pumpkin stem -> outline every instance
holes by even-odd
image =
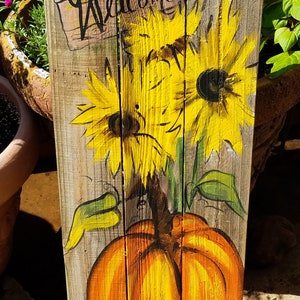
[[[172,236],[173,222],[173,216],[170,212],[168,208],[168,199],[165,193],[161,190],[159,179],[155,172],[152,178],[149,177],[147,187],[149,205],[151,209],[152,213],[152,217],[154,225],[155,231],[155,236],[157,241],[158,247],[161,247],[166,253],[169,260],[173,267],[175,272],[176,281],[176,285],[179,295],[182,292],[181,287],[182,287],[180,271],[176,262],[174,258],[175,251],[178,250],[178,244],[175,237]]]
[[[147,187],[149,204],[152,212],[152,217],[155,229],[155,236],[157,237],[158,241],[163,248],[167,249],[171,246],[173,248],[172,236],[171,235],[172,225],[172,221],[173,217],[170,212],[168,208],[168,201],[167,197],[160,187],[159,179],[157,175],[158,174],[154,174],[152,178],[148,178],[148,185]]]

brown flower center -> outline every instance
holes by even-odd
[[[140,124],[138,122],[131,114],[126,112],[121,115],[122,114],[118,112],[112,115],[111,115],[108,121],[108,126],[110,130],[115,136],[120,137],[122,136],[123,139],[125,139],[133,135],[133,134],[138,132],[140,128]]]
[[[228,76],[228,75],[225,71],[216,69],[210,69],[201,73],[197,79],[196,86],[199,95],[209,102],[218,102],[222,100],[222,90],[227,87],[226,86],[226,80]]]

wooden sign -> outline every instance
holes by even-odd
[[[254,116],[254,109],[260,21],[261,1],[157,0],[102,1],[96,0],[47,1],[47,18],[58,166],[59,175],[64,252],[69,299],[225,299],[242,299],[245,248]]]

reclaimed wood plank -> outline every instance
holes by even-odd
[[[200,0],[182,1],[80,1],[57,0],[47,3],[47,29],[49,33],[49,48],[60,193],[64,252],[69,299],[242,299],[243,264],[245,252],[248,200],[249,195],[255,94],[261,6],[261,1]]]

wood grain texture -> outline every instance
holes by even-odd
[[[105,293],[104,299],[126,299],[158,299],[158,294],[164,299],[190,298],[200,294],[206,299],[240,299],[242,294],[242,267],[244,258],[250,181],[256,76],[261,8],[261,1],[168,1],[64,1],[47,1],[47,23],[59,180],[65,264],[69,299],[101,299],[100,285]],[[210,252],[209,259],[198,256],[207,229],[212,240],[203,244],[206,251]],[[154,280],[157,273],[166,278],[166,288],[163,292]],[[204,288],[220,285],[219,292],[209,294]],[[229,282],[240,279],[237,291]],[[199,232],[199,223],[205,224],[203,231]],[[200,277],[205,279],[206,285],[199,284]],[[227,268],[228,255],[232,260]],[[222,289],[225,285],[232,287],[228,290]]]

